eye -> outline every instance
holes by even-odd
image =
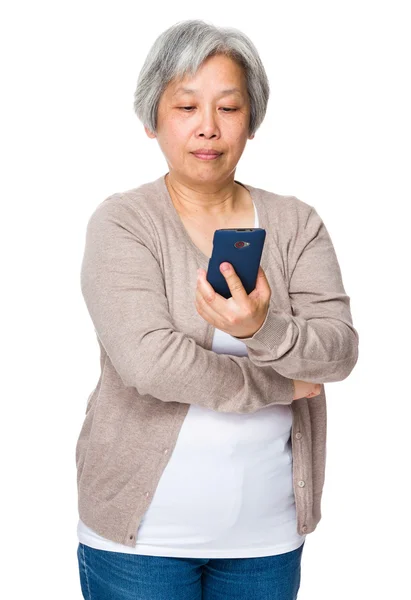
[[[187,112],[191,112],[188,110],[185,109],[191,109],[195,107],[190,106],[186,106],[184,107],[179,107],[179,109]],[[229,108],[223,107],[223,111],[233,112],[237,110],[236,108]]]

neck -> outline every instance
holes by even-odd
[[[171,197],[176,208],[179,212],[212,218],[225,217],[231,215],[239,209],[241,196],[243,188],[232,180],[222,185],[218,184],[211,185],[207,184],[207,189],[203,186],[193,186],[181,181],[171,174],[167,173],[165,181]]]

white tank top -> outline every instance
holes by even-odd
[[[137,533],[136,546],[132,548],[112,541],[100,536],[79,519],[77,530],[79,542],[97,549],[134,554],[196,558],[239,558],[268,556],[288,552],[301,546],[306,537],[298,534],[292,476],[292,451],[291,444],[292,410],[290,405],[272,405],[251,414],[221,413],[195,405],[190,405],[174,450],[162,475],[149,507],[143,517]],[[216,328],[211,350],[218,353],[247,357],[247,347],[243,342]],[[255,227],[259,226],[255,204]]]

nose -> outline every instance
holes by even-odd
[[[207,111],[203,111],[200,121],[201,121],[198,130],[198,135],[201,137],[212,138],[218,136],[219,132],[218,125],[214,114],[211,109]]]

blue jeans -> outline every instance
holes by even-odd
[[[77,553],[82,593],[85,600],[296,600],[300,584],[300,567],[304,542],[298,549],[278,555],[247,558],[196,558],[162,557],[115,552],[95,549],[79,542]]]

